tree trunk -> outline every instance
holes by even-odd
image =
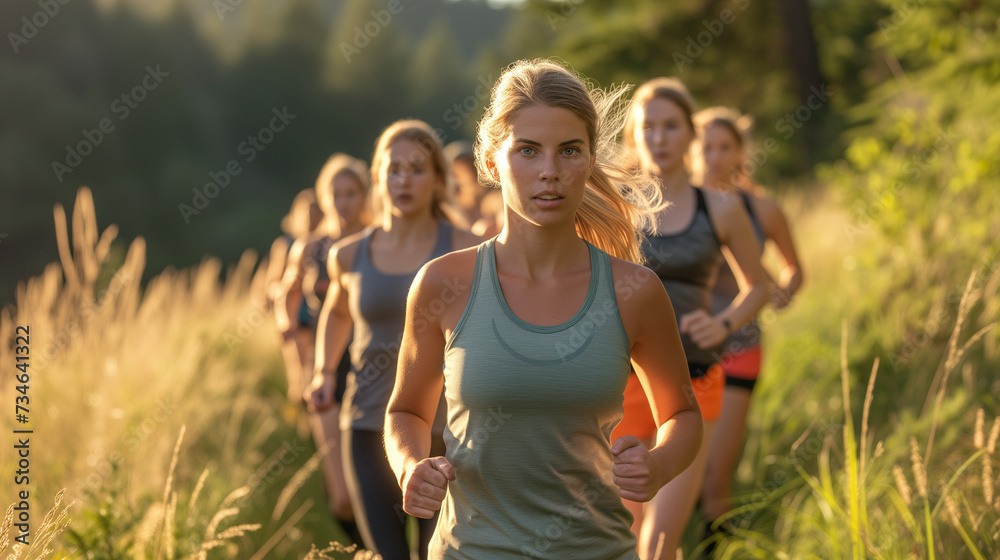
[[[813,99],[812,104],[814,108],[818,98],[815,92],[820,91],[824,83],[819,64],[818,51],[811,24],[808,0],[777,0],[781,15],[786,38],[790,65],[794,75],[795,85],[799,102],[807,106],[811,95]],[[810,162],[815,155],[818,124],[817,113],[825,113],[826,106],[811,111],[811,116],[803,123],[802,134],[802,142]]]

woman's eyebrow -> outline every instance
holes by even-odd
[[[514,139],[514,142],[520,144],[525,144],[535,146],[541,146],[541,143],[533,140],[521,138]],[[563,146],[578,143],[583,143],[583,139],[571,139],[573,140],[568,140],[561,143],[557,146]]]

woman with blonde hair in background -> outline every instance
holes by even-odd
[[[746,169],[746,159],[750,118],[725,107],[713,107],[697,113],[693,119],[701,137],[695,159],[705,187],[737,198],[746,210],[762,251],[766,241],[770,240],[779,251],[784,264],[778,281],[772,292],[771,303],[776,310],[785,307],[802,284],[803,276],[787,219],[778,204],[765,193],[762,187],[755,184]],[[760,371],[761,361],[761,330],[756,318],[732,333],[723,345],[721,363],[726,379],[723,407],[710,442],[701,498],[701,510],[709,522],[705,535],[710,535],[717,529],[712,522],[731,509],[731,480],[743,446],[743,438],[752,392]],[[725,309],[739,293],[739,285],[731,269],[723,264],[713,292],[713,306],[716,313]],[[709,546],[714,549],[714,540]]]
[[[720,412],[725,380],[718,362],[718,348],[730,333],[752,319],[767,300],[767,278],[759,258],[759,250],[748,218],[739,201],[716,192],[691,185],[686,159],[696,131],[692,119],[696,106],[686,87],[678,79],[661,77],[647,81],[635,91],[623,132],[623,141],[637,159],[637,166],[657,180],[662,198],[672,206],[656,214],[655,233],[642,244],[647,266],[657,274],[673,305],[692,383],[704,420],[704,442],[692,466],[663,487],[647,505],[629,504],[635,516],[640,556],[645,560],[673,559],[699,494],[707,456],[707,445]],[[625,417],[614,434],[629,434],[648,441],[655,428],[639,379],[633,376],[625,393]],[[737,297],[724,309],[713,314],[711,290],[724,257],[745,280]]]
[[[343,464],[359,528],[366,547],[388,560],[410,558],[405,515],[400,507],[403,499],[385,455],[383,432],[386,409],[395,379],[406,305],[406,294],[419,268],[432,259],[479,242],[479,238],[452,225],[458,219],[450,203],[448,185],[449,170],[437,134],[424,122],[404,119],[389,126],[377,140],[371,167],[376,224],[333,245],[328,261],[331,288],[320,315],[315,374],[307,392],[312,408],[321,411],[331,406],[338,383],[334,369],[344,354],[353,331],[350,353],[351,364],[340,419]],[[440,415],[432,431],[436,449],[443,449],[444,402],[439,388],[423,387]],[[425,559],[427,544],[433,531],[433,520],[419,522],[418,554]],[[424,310],[431,317],[436,308]]]
[[[410,291],[397,378],[385,421],[386,446],[407,513],[427,519],[441,512],[430,553],[433,559],[482,559],[563,558],[577,560],[636,560],[631,518],[621,498],[644,501],[692,462],[701,440],[701,425],[669,300],[656,276],[639,264],[641,231],[659,202],[653,181],[622,165],[614,138],[622,122],[612,110],[624,90],[590,90],[580,78],[552,61],[517,61],[501,75],[479,127],[476,148],[480,175],[502,188],[506,219],[502,233],[474,248],[449,254],[424,266]],[[622,397],[632,363],[653,405],[658,437],[648,446],[632,436],[609,439],[622,413]],[[443,385],[448,402],[446,451],[432,443],[438,395]]]
[[[316,338],[316,317],[326,297],[330,283],[327,262],[330,247],[338,240],[358,232],[370,221],[366,206],[369,179],[364,163],[345,154],[338,153],[330,157],[321,169],[316,181],[315,192],[324,217],[322,223],[310,237],[296,241],[289,254],[287,269],[283,281],[284,290],[276,305],[276,317],[280,328],[287,338],[300,330],[305,321],[312,335],[303,357],[307,361],[294,381],[295,399],[300,402],[308,379],[305,372],[311,372]],[[343,392],[335,393],[333,405],[328,409],[310,414],[310,424],[317,448],[326,450],[323,460],[323,471],[329,509],[352,539],[358,538],[351,502],[341,462],[340,435],[338,420]],[[349,360],[342,360],[337,369],[337,375],[345,380],[350,365]],[[312,312],[304,316],[297,313],[304,303]]]
[[[284,233],[273,242],[270,250],[266,272],[266,301],[269,308],[273,307],[276,301],[282,298],[287,288],[283,282],[288,268],[289,253],[298,239],[307,240],[320,225],[323,219],[323,213],[316,198],[315,189],[311,187],[299,192],[293,200],[290,212],[281,220],[281,228]],[[288,399],[293,402],[301,402],[301,392],[303,385],[304,371],[308,371],[311,364],[312,353],[311,349],[315,340],[315,318],[319,309],[310,309],[307,302],[302,301],[300,307],[295,313],[298,320],[292,330],[288,322],[277,325],[282,339],[281,349],[285,364]]]

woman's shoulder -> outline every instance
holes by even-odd
[[[373,228],[370,227],[363,230],[336,240],[330,247],[329,252],[328,262],[335,262],[341,271],[346,271],[351,269],[355,260],[363,239],[368,236],[373,232]]]
[[[298,266],[304,260],[304,256],[310,249],[314,245],[314,241],[312,237],[307,235],[308,236],[302,236],[294,239],[288,248],[287,257],[287,262],[292,265]]]
[[[415,294],[418,299],[422,297],[439,298],[446,303],[453,303],[456,299],[467,300],[473,283],[479,245],[451,252],[431,260],[421,267],[417,273],[412,285],[411,294]]]
[[[290,249],[295,240],[292,236],[286,234],[282,234],[273,241],[271,245],[271,251],[273,252],[277,251],[286,252]]]
[[[761,185],[754,184],[742,191],[747,198],[748,197],[753,214],[752,216],[763,229],[766,238],[773,238],[776,230],[779,226],[779,224],[785,221],[785,216],[777,200],[770,196]]]
[[[417,277],[426,282],[442,282],[447,279],[462,276],[472,276],[476,262],[480,243],[475,244],[446,254],[431,260],[422,267]]]
[[[781,209],[777,201],[763,190],[763,188],[758,188],[750,193],[753,209],[759,218],[766,223],[770,222],[782,215]]]
[[[704,195],[706,205],[711,214],[723,217],[737,211],[743,207],[742,197],[739,195],[730,191],[719,190],[712,188],[698,187]]]
[[[642,302],[666,294],[661,281],[657,274],[647,267],[628,260],[609,255],[612,275],[616,297],[620,306],[624,303],[636,301]]]
[[[668,316],[672,309],[668,295],[656,273],[644,266],[630,261],[610,256],[615,298],[621,319],[630,340],[634,340],[638,333],[642,332],[649,321],[656,321]]]

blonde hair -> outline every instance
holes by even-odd
[[[368,171],[364,162],[360,160],[343,153],[335,153],[329,157],[320,171],[315,184],[316,197],[320,206],[328,217],[332,216],[331,212],[336,213],[334,201],[335,195],[333,185],[337,177],[343,174],[351,175],[356,179],[361,187],[363,197],[368,197],[369,179]],[[328,231],[328,235],[335,237],[340,237],[339,220],[328,220]],[[363,207],[361,218],[362,223],[370,222],[367,209]]]
[[[314,188],[308,188],[297,193],[292,202],[290,210],[282,219],[280,223],[281,230],[288,235],[294,238],[302,237],[310,233],[311,229],[310,216],[310,207],[314,204],[318,204]]]
[[[641,242],[644,231],[652,231],[654,213],[663,207],[659,190],[653,180],[627,165],[625,155],[615,140],[625,115],[618,102],[629,87],[622,86],[606,91],[594,88],[581,77],[555,62],[543,59],[517,61],[506,68],[491,92],[491,100],[478,127],[475,149],[476,162],[480,177],[492,186],[499,186],[488,168],[500,146],[508,138],[512,121],[522,109],[536,104],[568,109],[582,120],[587,132],[590,148],[596,157],[592,173],[587,179],[582,203],[576,213],[575,224],[578,235],[609,254],[635,262],[642,262]]]
[[[449,184],[450,178],[449,165],[444,155],[442,143],[434,129],[423,121],[412,119],[403,119],[395,122],[386,128],[377,139],[371,166],[372,187],[373,195],[371,199],[373,213],[377,220],[384,220],[388,208],[383,206],[383,198],[387,193],[387,173],[389,162],[388,151],[395,142],[402,139],[413,141],[423,148],[442,184],[443,188],[435,196],[431,209],[432,216],[438,220],[445,220],[462,227],[467,227],[465,220],[454,207],[451,201]]]
[[[700,111],[694,115],[694,122],[698,135],[698,139],[692,149],[698,156],[702,156],[701,150],[704,136],[708,128],[718,125],[724,127],[735,139],[740,155],[739,165],[731,178],[732,185],[753,191],[756,187],[744,166],[745,156],[751,148],[751,132],[753,124],[753,118],[748,115],[741,115],[737,109],[720,106],[713,106]],[[694,157],[694,176],[701,182],[704,175],[704,164],[703,157]]]

